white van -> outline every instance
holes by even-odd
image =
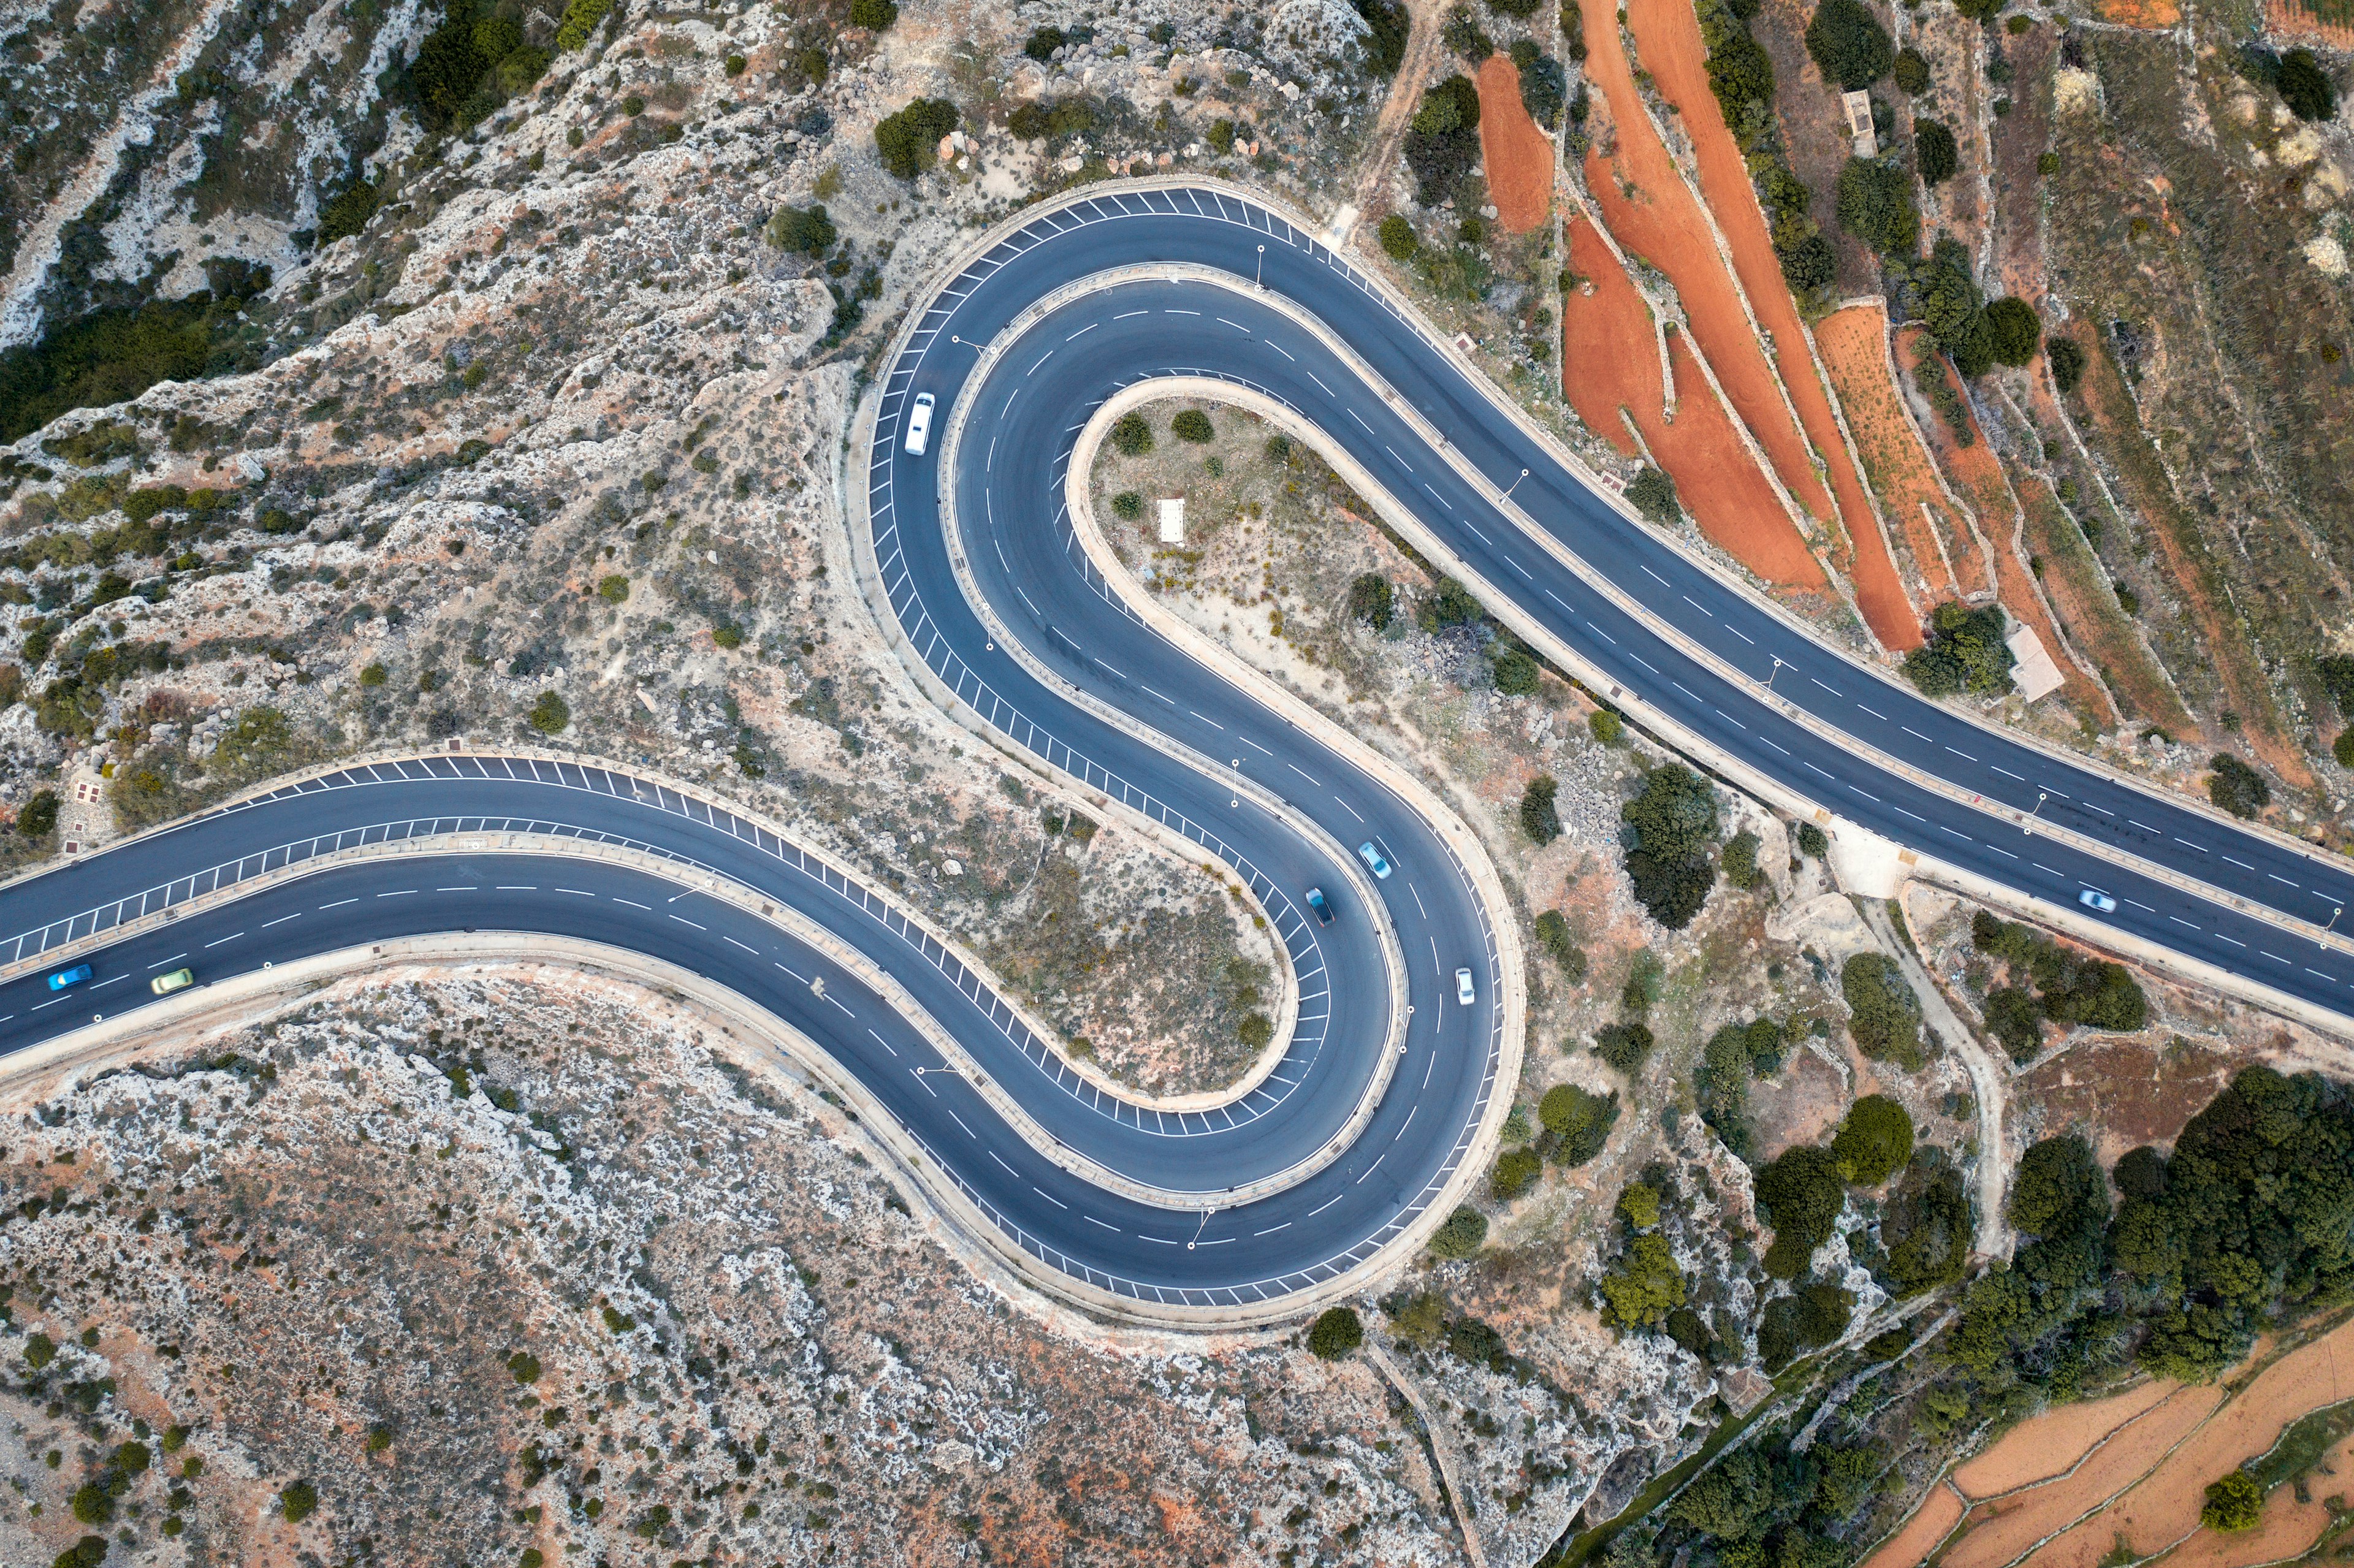
[[[920,457],[926,450],[935,400],[933,394],[926,393],[917,396],[913,401],[908,419],[905,448],[908,455]]]

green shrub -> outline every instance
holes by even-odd
[[[1374,72],[1384,78],[1394,77],[1402,65],[1411,28],[1405,7],[1393,0],[1354,0],[1355,9],[1370,29],[1365,40],[1369,64]]]
[[[1220,118],[1213,121],[1205,134],[1205,140],[1215,154],[1224,156],[1231,153],[1236,140],[1237,127],[1231,119]]]
[[[1057,26],[1043,26],[1034,29],[1023,44],[1023,53],[1029,58],[1041,63],[1048,62],[1056,49],[1064,47],[1066,41],[1066,35]]]
[[[1917,96],[1926,91],[1931,84],[1931,75],[1925,58],[1912,47],[1906,46],[1897,51],[1893,59],[1892,69],[1893,80],[1898,89],[1910,96]]]
[[[334,196],[322,205],[316,238],[318,245],[324,246],[362,232],[378,207],[381,196],[381,185],[355,176],[347,182]]]
[[[1705,1044],[1694,1071],[1694,1097],[1703,1120],[1736,1156],[1747,1160],[1754,1136],[1747,1118],[1749,1080],[1769,1075],[1780,1068],[1784,1043],[1784,1027],[1771,1018],[1761,1016],[1746,1025],[1728,1024],[1720,1028]]]
[[[1618,1115],[1618,1097],[1616,1090],[1606,1096],[1596,1096],[1577,1086],[1564,1084],[1549,1088],[1540,1103],[1538,1116],[1550,1139],[1557,1140],[1551,1156],[1565,1169],[1573,1169],[1586,1163],[1601,1152]]]
[[[1394,613],[1394,590],[1389,579],[1380,573],[1363,573],[1352,581],[1347,610],[1351,618],[1378,630],[1387,629]]]
[[[1641,516],[1659,526],[1672,526],[1682,515],[1673,479],[1657,467],[1646,464],[1627,486],[1626,498]]]
[[[1959,149],[1952,130],[1936,119],[1916,117],[1914,122],[1914,133],[1916,167],[1923,183],[1934,186],[1948,179],[1959,169]]]
[[[1830,1150],[1844,1179],[1862,1187],[1878,1187],[1910,1161],[1915,1132],[1909,1114],[1899,1102],[1880,1094],[1861,1097],[1850,1109],[1833,1139]]]
[[[1850,1012],[1850,1030],[1861,1050],[1872,1059],[1891,1061],[1911,1071],[1923,1065],[1919,1001],[1893,962],[1879,953],[1852,954],[1841,968],[1841,991]]]
[[[1548,844],[1560,836],[1562,828],[1556,807],[1558,782],[1551,774],[1541,774],[1530,780],[1524,789],[1519,809],[1519,821],[1523,832],[1539,846]]]
[[[1646,1013],[1661,997],[1666,970],[1664,963],[1655,952],[1646,948],[1638,951],[1633,957],[1620,992],[1621,1006],[1629,1015],[1639,1016]]]
[[[1761,842],[1756,832],[1744,829],[1727,841],[1720,858],[1720,870],[1727,882],[1743,892],[1754,889],[1763,878],[1756,859]]]
[[[1182,440],[1197,444],[1206,443],[1214,440],[1215,432],[1208,415],[1201,409],[1188,408],[1180,411],[1173,417],[1172,424],[1172,433]]]
[[[319,1500],[314,1486],[306,1480],[298,1480],[286,1488],[281,1494],[281,1511],[288,1523],[300,1523],[316,1511]]]
[[[101,1477],[85,1482],[70,1495],[69,1510],[77,1520],[87,1525],[105,1524],[112,1520],[115,1510],[115,1502],[105,1478]]]
[[[1377,230],[1380,248],[1394,260],[1403,262],[1410,260],[1419,248],[1419,240],[1410,222],[1402,215],[1391,214],[1383,219]]]
[[[1606,708],[1598,708],[1588,717],[1588,730],[1596,742],[1605,746],[1616,746],[1624,736],[1624,722],[1617,713]]]
[[[542,1366],[538,1360],[526,1351],[518,1350],[510,1355],[506,1362],[507,1369],[517,1383],[525,1385],[535,1383],[542,1374]]]
[[[1638,1182],[1630,1182],[1622,1191],[1616,1205],[1616,1213],[1630,1229],[1638,1231],[1655,1228],[1660,1221],[1661,1206],[1658,1192],[1652,1188]]]
[[[1140,493],[1132,491],[1118,493],[1111,498],[1110,508],[1116,517],[1125,521],[1133,522],[1140,520],[1143,511],[1143,501]]]
[[[1472,1256],[1485,1242],[1488,1227],[1486,1217],[1477,1210],[1466,1205],[1458,1207],[1440,1226],[1427,1245],[1427,1251],[1441,1259],[1458,1260]]]
[[[741,646],[746,639],[741,628],[731,622],[724,621],[713,626],[710,634],[713,644],[724,650],[733,650]]]
[[[1544,673],[1544,666],[1538,664],[1534,655],[1518,648],[1508,648],[1495,658],[1495,689],[1508,697],[1527,697],[1537,690],[1537,683]]]
[[[35,792],[18,810],[16,821],[16,831],[22,835],[36,840],[45,838],[55,831],[60,811],[59,799],[54,790],[45,789]]]
[[[956,129],[960,115],[955,105],[945,100],[918,98],[876,123],[873,135],[885,170],[901,179],[912,180],[936,162],[938,143]]]
[[[1841,228],[1885,257],[1910,258],[1917,249],[1920,231],[1919,214],[1912,199],[1910,176],[1891,162],[1850,157],[1839,175],[1836,209]]]
[[[2015,1063],[2025,1065],[2040,1053],[2042,1042],[2041,1012],[2031,992],[2018,987],[2002,987],[1988,991],[1984,1009],[1987,1028]]]
[[[27,1363],[37,1371],[45,1369],[54,1361],[57,1351],[57,1345],[46,1333],[36,1330],[27,1335],[23,1352]]]
[[[1506,1150],[1499,1157],[1490,1172],[1490,1195],[1498,1202],[1511,1202],[1522,1196],[1533,1186],[1542,1174],[1543,1163],[1541,1156],[1532,1150],[1524,1147]]]
[[[839,234],[824,206],[821,204],[803,209],[782,205],[772,214],[764,232],[769,244],[788,252],[818,255],[833,246]]]
[[[1864,90],[1888,72],[1894,58],[1893,43],[1862,0],[1822,0],[1806,29],[1805,43],[1827,82],[1835,82],[1847,90]]]
[[[1115,449],[1123,455],[1133,458],[1149,453],[1153,450],[1155,442],[1150,425],[1140,413],[1131,412],[1123,416],[1113,424],[1108,433],[1108,438]]]
[[[2008,296],[1993,301],[1985,311],[1994,359],[2015,367],[2031,363],[2041,341],[2041,323],[2031,305],[2017,297]]]
[[[745,56],[738,54],[730,54],[724,59],[723,68],[726,75],[731,79],[740,77],[748,68],[748,62]]]
[[[77,1542],[62,1551],[53,1560],[51,1568],[100,1568],[107,1554],[109,1542],[102,1535],[87,1534],[80,1537]],[[180,1523],[176,1516],[166,1520],[164,1530],[166,1536],[179,1533],[173,1527]]]
[[[551,736],[559,734],[570,725],[570,711],[567,703],[557,693],[551,690],[541,693],[528,714],[528,721],[533,727]]]
[[[1558,60],[1540,51],[1532,42],[1524,38],[1514,43],[1510,51],[1519,76],[1519,88],[1524,109],[1536,125],[1550,130],[1557,125],[1567,99],[1567,75]]]
[[[1243,1018],[1237,1026],[1237,1038],[1246,1045],[1254,1050],[1262,1050],[1272,1041],[1274,1033],[1273,1022],[1264,1013],[1253,1012]]]
[[[1441,25],[1441,40],[1449,50],[1476,65],[1482,63],[1495,51],[1492,40],[1484,33],[1468,6],[1458,4],[1449,9]]]
[[[1585,980],[1588,968],[1588,957],[1575,940],[1565,917],[1558,909],[1545,911],[1535,916],[1534,930],[1539,944],[1561,969],[1567,981],[1577,983]]]
[[[1311,1353],[1325,1361],[1338,1360],[1352,1352],[1362,1345],[1363,1338],[1363,1325],[1356,1311],[1347,1307],[1333,1307],[1320,1314],[1310,1328],[1307,1343]]]
[[[2046,359],[2056,386],[2062,394],[2073,393],[2079,384],[2087,363],[2085,350],[2071,337],[2056,336],[2046,344]]]
[[[2208,790],[2211,800],[2218,807],[2242,818],[2252,818],[2271,803],[2271,794],[2267,783],[2253,768],[2232,754],[2218,752],[2211,760]]]
[[[1652,1033],[1646,1024],[1638,1022],[1606,1024],[1596,1029],[1594,1053],[1615,1069],[1631,1078],[1638,1073],[1655,1043]]]
[[[2252,1530],[2261,1522],[2264,1490],[2255,1478],[2245,1468],[2236,1468],[2206,1487],[2199,1520],[2203,1527],[2221,1532],[2235,1532]]]
[[[387,683],[389,675],[385,665],[379,662],[367,664],[359,672],[358,682],[364,687],[380,687]]]
[[[2332,755],[2340,767],[2354,769],[2354,726],[2340,731],[2332,744]]]
[[[606,602],[617,606],[626,602],[630,596],[631,586],[630,578],[622,574],[610,574],[599,578],[597,588],[598,596]]]
[[[886,30],[896,23],[899,13],[897,5],[892,0],[852,0],[850,17],[852,25],[879,32]]]

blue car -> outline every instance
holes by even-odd
[[[51,974],[48,980],[48,990],[58,991],[90,980],[92,974],[92,968],[86,963]]]
[[[1393,869],[1391,865],[1370,841],[1359,845],[1357,853],[1378,879],[1384,879],[1390,876]]]
[[[1334,919],[1333,912],[1320,888],[1311,887],[1306,894],[1306,901],[1321,924],[1330,925]]]

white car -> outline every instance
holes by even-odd
[[[907,454],[919,457],[926,451],[932,415],[936,400],[934,395],[927,393],[917,396],[913,401],[908,419],[905,448]]]
[[[1456,988],[1458,1002],[1467,1006],[1475,1004],[1476,993],[1472,971],[1468,968],[1458,968],[1455,972]]]
[[[2087,886],[2079,894],[2079,903],[2087,907],[2105,914],[2114,913],[2117,907],[2115,899],[2110,895]]]

